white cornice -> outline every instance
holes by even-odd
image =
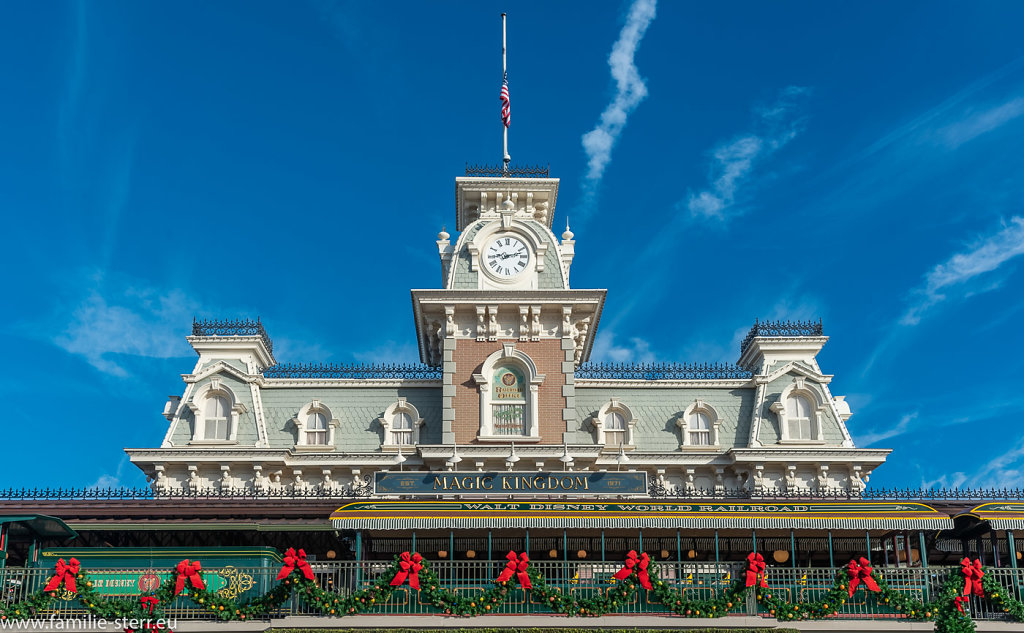
[[[262,385],[264,378],[261,374],[249,374],[221,360],[215,362],[196,373],[192,374],[182,374],[182,379],[187,383],[197,382],[212,375],[220,373],[226,373],[231,375],[246,384],[253,383]]]
[[[269,389],[322,387],[327,388],[394,388],[398,387],[405,388],[440,388],[442,383],[441,379],[341,379],[319,378],[315,379],[307,378],[265,378],[261,384],[263,388]]]
[[[826,375],[799,364],[795,361],[791,361],[783,364],[766,375],[755,377],[755,381],[759,384],[772,382],[781,376],[791,371],[802,375],[820,384],[829,384],[834,375]]]
[[[865,449],[834,447],[827,447],[818,445],[802,448],[792,445],[780,445],[776,447],[763,447],[754,449],[742,448],[732,449],[726,453],[736,463],[761,463],[768,462],[779,463],[783,462],[794,463],[814,463],[824,461],[834,462],[837,460],[878,465],[884,462],[887,456],[891,453],[891,449]]]
[[[582,388],[734,388],[755,388],[754,379],[690,380],[651,380],[629,379],[576,379],[574,384],[577,389]]]

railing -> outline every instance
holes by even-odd
[[[575,370],[575,379],[618,379],[655,381],[660,380],[703,380],[748,379],[753,375],[750,370],[728,363],[585,363]]]
[[[202,320],[193,320],[192,336],[260,336],[268,351],[273,352],[272,342],[258,317],[255,321],[248,319]]]
[[[485,176],[508,177],[530,177],[547,178],[549,175],[549,166],[510,166],[507,168],[501,165],[471,165],[466,163],[465,176]]]
[[[676,499],[700,499],[731,500],[744,499],[775,500],[787,499],[929,501],[1024,501],[1024,488],[937,489],[888,488],[868,489],[859,492],[839,489],[813,490],[762,489],[754,491],[748,489],[676,488],[669,490],[655,481],[648,492],[652,497]],[[232,500],[287,499],[343,499],[354,495],[350,488],[270,488],[260,491],[248,489],[221,490],[214,488],[197,490],[185,489],[169,489],[156,493],[149,487],[74,488],[14,488],[0,489],[0,501],[28,501],[133,500],[167,498],[174,499],[219,499]]]
[[[442,376],[441,368],[427,365],[411,363],[407,364],[394,363],[384,364],[350,364],[289,363],[273,365],[264,370],[263,375],[268,378],[339,379],[401,379],[424,380],[440,380]]]
[[[823,335],[823,327],[820,318],[817,322],[811,321],[761,321],[757,320],[741,344],[740,350],[741,356],[755,337],[814,337]]]
[[[718,563],[661,561],[652,566],[661,580],[690,599],[710,599],[732,586],[745,567],[740,563]],[[530,563],[554,588],[579,597],[597,596],[608,591],[610,576],[621,568],[622,562],[544,561]],[[767,577],[772,592],[786,602],[806,602],[820,599],[832,586],[836,572],[844,569],[769,567]],[[279,567],[227,567],[202,570],[208,588],[235,600],[260,596],[275,585]],[[390,561],[313,562],[312,568],[320,587],[345,595],[369,586],[390,567]],[[488,588],[504,566],[505,560],[487,561],[441,561],[431,563],[444,588],[467,595],[477,595]],[[903,568],[878,566],[875,570],[881,572],[894,590],[927,602],[936,598],[948,574],[960,574],[959,567]],[[113,597],[138,596],[140,579],[153,585],[170,577],[170,569],[87,569],[90,578],[102,594]],[[0,604],[18,602],[43,587],[52,573],[52,569],[0,568]],[[867,591],[858,591],[851,599],[836,607],[837,619],[901,619],[906,617]],[[380,614],[435,614],[439,611],[406,586],[402,586],[373,611]],[[522,589],[513,588],[507,599],[494,605],[494,614],[550,614],[550,610]],[[652,592],[640,591],[618,609],[623,613],[667,614],[670,610]],[[168,618],[183,620],[210,620],[216,617],[181,596],[165,608]],[[991,568],[987,570],[1008,594],[1020,599],[1024,576],[1023,569]],[[971,614],[977,620],[1004,620],[1006,615],[986,599],[971,597]],[[321,614],[294,596],[268,617]],[[734,606],[730,614],[770,617],[751,591],[746,600]],[[56,618],[84,617],[85,611],[71,596],[56,603]]]

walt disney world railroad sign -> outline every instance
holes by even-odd
[[[407,495],[484,494],[511,494],[517,496],[562,494],[585,495],[613,494],[618,495],[644,495],[648,492],[647,472],[405,472],[376,472],[374,476],[374,494],[383,495],[396,494]]]

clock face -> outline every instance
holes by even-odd
[[[485,266],[493,274],[499,277],[508,278],[514,277],[525,270],[529,261],[529,249],[521,240],[514,236],[504,235],[493,239],[487,246],[484,254]]]

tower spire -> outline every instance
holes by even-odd
[[[507,75],[506,46],[506,14],[502,12],[502,52],[503,78],[500,96],[502,106],[501,109],[501,117],[503,125],[503,171],[504,175],[508,174],[510,163],[510,156],[508,152],[508,128],[510,124],[510,105]]]

